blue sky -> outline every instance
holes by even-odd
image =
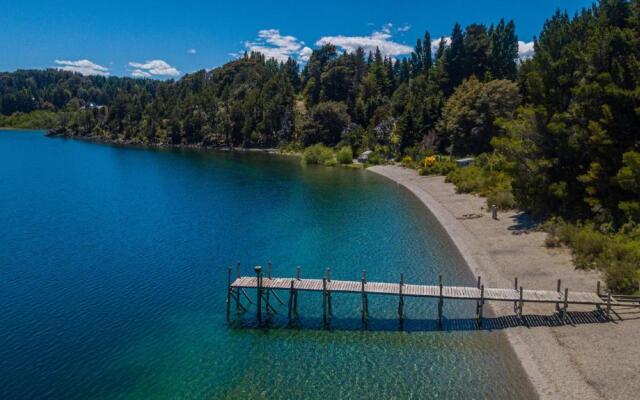
[[[558,8],[572,12],[591,4],[591,0],[481,1],[477,0],[419,1],[341,1],[325,0],[321,2],[283,1],[185,1],[180,2],[150,1],[118,1],[99,2],[83,1],[0,0],[0,71],[11,71],[21,68],[59,67],[87,73],[160,78],[176,77],[199,69],[219,66],[248,49],[260,49],[275,57],[293,56],[303,61],[310,51],[321,43],[332,42],[347,50],[358,45],[381,47],[388,56],[401,57],[427,29],[434,37],[447,36],[456,21],[464,25],[474,22],[491,23],[503,18],[515,20],[521,42],[530,42],[540,31],[545,20]]]

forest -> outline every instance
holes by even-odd
[[[443,37],[434,52],[429,31],[417,40],[412,55],[398,59],[387,58],[379,51],[346,53],[329,44],[316,49],[304,66],[291,59],[281,64],[258,53],[247,54],[216,69],[189,74],[176,81],[86,76],[55,70],[35,70],[0,73],[0,126],[39,127],[61,135],[91,137],[119,143],[274,148],[298,151],[311,147],[315,161],[331,158],[335,149],[343,162],[366,150],[373,150],[372,162],[400,162],[424,174],[444,174],[462,192],[479,193],[501,208],[521,208],[545,223],[549,246],[568,245],[574,250],[577,267],[605,270],[609,286],[625,293],[637,290],[640,277],[640,33],[640,0],[602,0],[573,16],[559,10],[547,20],[535,43],[535,54],[525,61],[518,58],[518,38],[514,22],[502,20],[494,25],[472,24],[463,28],[457,23],[446,41]],[[471,156],[476,160],[470,168],[456,168],[453,158]]]

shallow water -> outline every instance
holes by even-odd
[[[433,283],[441,273],[446,282],[473,284],[462,259],[437,223],[409,193],[369,172],[301,166],[298,159],[260,154],[131,149],[44,137],[41,132],[0,130],[0,399],[212,398],[476,398],[513,399],[533,397],[529,383],[502,334],[459,329],[474,313],[474,304],[445,303],[448,332],[435,331],[435,301],[407,299],[405,332],[398,332],[396,299],[370,297],[370,330],[361,330],[359,296],[334,294],[334,317],[331,331],[321,329],[321,296],[302,292],[300,306],[301,320],[298,329],[285,329],[286,308],[279,305],[270,330],[256,327],[253,312],[238,316],[230,327],[225,322],[226,267],[240,261],[248,274],[254,264],[273,262],[275,275],[292,275],[299,264],[305,277],[321,277],[325,267],[331,267],[333,279],[358,279],[363,268],[371,281],[397,281],[402,271],[410,283]]]

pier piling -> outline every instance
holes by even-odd
[[[290,288],[288,306],[288,319],[289,323],[291,323],[292,311],[294,292],[294,281],[295,280],[291,279],[290,284]]]
[[[366,270],[363,270],[362,273],[361,283],[362,303],[361,310],[362,308],[362,321],[365,326],[366,326],[368,319],[368,302],[366,288]]]
[[[262,268],[261,266],[257,266],[253,268],[256,274],[257,282],[256,290],[257,288],[257,319],[259,323],[262,323]]]

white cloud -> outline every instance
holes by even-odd
[[[61,70],[79,73],[83,75],[97,75],[106,76],[110,75],[109,68],[104,67],[86,59],[76,60],[77,61],[65,60],[59,60],[57,59],[53,61],[57,64],[56,68]]]
[[[534,53],[534,41],[528,42],[518,41],[518,55],[520,60],[524,60],[528,59],[532,57]],[[433,53],[437,52],[440,44],[441,38],[433,40],[431,45]],[[451,44],[451,37],[443,37],[444,41],[447,46]]]
[[[245,47],[248,51],[253,51],[262,53],[268,59],[276,59],[277,61],[284,62],[290,57],[299,59],[303,61],[307,60],[311,53],[311,49],[305,46],[305,43],[293,36],[287,35],[281,35],[279,29],[266,29],[258,31],[258,37],[256,41],[248,41],[244,43]]]
[[[447,37],[444,37],[432,40],[431,45],[432,54],[436,55],[435,54],[438,50],[441,41],[444,40],[445,45],[448,46],[451,44],[451,37],[445,36]]]
[[[145,71],[140,69],[136,69],[131,72],[131,76],[138,78],[148,78],[152,77],[151,73]]]
[[[407,23],[402,26],[397,28],[397,31],[400,32],[405,32],[409,31],[412,27],[410,24]]]
[[[319,39],[315,44],[319,46],[325,45],[330,43],[347,52],[354,52],[357,48],[361,48],[366,52],[374,52],[378,47],[384,56],[393,57],[411,53],[413,48],[404,44],[392,41],[391,29],[393,25],[389,23],[383,26],[380,31],[375,31],[369,36],[345,36],[341,35],[335,36],[326,36]]]
[[[519,58],[522,60],[526,60],[534,56],[534,43],[533,41],[529,42],[518,41],[519,47]]]
[[[198,51],[194,48],[191,48],[187,50],[187,53],[190,54],[196,54],[197,52]]]
[[[301,61],[306,62],[308,61],[313,51],[311,48],[305,46],[299,53],[298,59]]]
[[[178,76],[182,73],[174,67],[173,67],[166,62],[162,60],[153,60],[143,63],[133,62],[129,62],[127,66],[135,68],[131,73],[132,76],[137,77],[174,77]]]

